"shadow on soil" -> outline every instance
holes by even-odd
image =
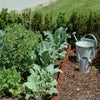
[[[98,51],[95,59],[93,59],[92,64],[93,66],[99,70],[99,74],[100,72],[100,48]]]
[[[76,65],[75,67],[73,63],[77,63],[78,64],[76,60],[76,50],[74,48],[72,53],[71,51],[71,55],[69,55],[69,58],[68,58],[70,62],[72,62],[73,65],[71,66],[75,68],[74,69],[75,71],[79,71],[79,68],[76,68]]]
[[[74,62],[76,62],[76,56],[69,56],[69,61]]]

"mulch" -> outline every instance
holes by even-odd
[[[79,68],[80,70],[80,63],[77,63],[76,60],[76,54],[75,50],[71,50],[69,55],[69,59],[67,63],[63,73],[64,73],[62,81],[60,91],[59,89],[59,93],[57,97],[57,100],[100,100],[100,49],[97,49],[96,52],[96,57],[92,59],[92,62],[90,66],[89,67],[90,72],[86,74],[84,74],[80,73]],[[93,67],[95,67],[99,70],[94,70]]]

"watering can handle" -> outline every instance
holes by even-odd
[[[96,37],[92,34],[86,34],[82,37],[81,41],[83,38],[83,41],[86,36],[90,36],[94,38],[95,42],[95,48],[97,48],[97,43],[98,45]]]

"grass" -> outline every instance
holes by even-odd
[[[100,7],[99,3],[100,5],[100,0],[59,0],[55,3],[51,4],[50,5],[36,10],[37,11],[42,12],[43,15],[50,14],[54,15],[53,16],[53,21],[56,20],[57,17],[60,12],[65,12],[66,16],[66,20],[67,18],[68,20],[71,15],[73,11],[75,11],[86,14],[89,14],[89,12],[95,12],[100,13]]]

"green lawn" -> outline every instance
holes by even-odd
[[[36,10],[42,12],[43,15],[50,14],[52,13],[53,17],[53,19],[54,21],[59,13],[60,12],[65,12],[66,14],[66,18],[68,19],[72,13],[73,11],[77,11],[81,13],[87,14],[91,11],[95,12],[100,13],[100,0],[58,0],[57,2],[45,7],[41,8],[42,9],[38,9]]]

